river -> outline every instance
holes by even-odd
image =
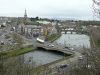
[[[89,36],[82,34],[81,35],[77,34],[62,34],[62,36],[58,39],[56,41],[57,43],[66,44],[67,46],[78,47],[83,47],[84,46],[86,48],[90,48],[90,40]]]
[[[34,64],[34,66],[37,66],[49,63],[63,58],[64,56],[64,55],[52,52],[41,50],[37,50],[33,52],[31,52],[24,54],[24,58],[25,62],[27,62],[31,60]]]
[[[18,60],[19,61],[23,63],[23,62],[29,64],[34,67],[35,67],[49,63],[53,62],[57,60],[59,60],[63,58],[64,58],[64,54],[63,54],[56,52],[48,51],[40,49],[41,50],[35,50],[35,51],[23,54],[16,57]],[[81,47],[86,46],[84,47],[90,48],[90,44],[89,37],[86,35],[72,34],[62,34],[60,38],[55,41],[55,42],[68,45],[73,47],[73,46],[77,47]]]
[[[34,61],[34,66],[37,66],[49,63],[60,59],[64,58],[64,55],[63,55],[56,53],[48,51],[42,50],[37,50],[33,52],[31,52],[24,54],[24,61],[27,62],[31,60],[33,63]],[[59,39],[58,38],[55,42],[68,45],[69,47],[69,45],[72,46],[79,47],[83,47],[83,46],[87,48],[90,48],[90,44],[89,37],[88,36],[83,34],[84,35],[74,34],[62,34],[62,35]]]

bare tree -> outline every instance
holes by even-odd
[[[100,18],[100,0],[92,0],[93,2],[93,6],[92,4],[94,15],[95,16],[98,18]]]

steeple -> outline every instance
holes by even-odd
[[[25,8],[24,19],[24,24],[28,23],[27,22],[27,12]]]
[[[27,12],[25,8],[24,18],[27,19]]]

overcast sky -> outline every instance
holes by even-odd
[[[92,7],[92,0],[0,0],[0,16],[14,16],[19,17],[24,15],[25,8],[26,8],[28,16],[31,17],[39,16],[42,17],[57,18],[61,17],[59,18],[69,18],[80,19],[84,19],[86,20],[91,19],[93,18]]]

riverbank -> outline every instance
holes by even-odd
[[[28,46],[20,48],[16,48],[18,49],[8,51],[0,52],[0,56],[4,58],[6,58],[13,57],[14,55],[14,57],[19,55],[24,54],[28,52],[34,51],[36,48],[32,45],[28,45]],[[54,34],[50,36],[48,36],[48,41],[51,42],[55,41],[57,39],[62,35],[59,34]]]
[[[32,51],[34,51],[36,49],[32,46],[34,45],[28,45],[28,46],[20,48],[13,50],[2,52],[0,52],[0,57],[6,58],[13,57],[26,53]]]
[[[90,37],[90,41],[92,49],[93,48],[100,49],[100,45],[98,45],[96,41],[97,41],[93,36],[91,33]]]
[[[47,39],[49,42],[53,42],[58,39],[61,35],[62,34],[53,34],[49,36],[48,35]]]
[[[72,66],[77,65],[79,57],[82,56],[82,55],[79,50],[76,50],[74,55],[71,56],[69,56],[69,58],[68,59],[63,59],[63,58],[61,60],[58,60],[51,63],[48,63],[48,64],[38,67],[33,70],[33,72],[35,72],[35,73],[37,72],[41,74],[44,71],[45,72],[45,71],[48,72],[48,70],[47,69],[55,69],[56,68],[59,69],[59,66],[61,66],[61,65],[67,65],[69,69],[69,68],[72,67]],[[77,42],[78,41],[78,43],[75,44],[79,44],[80,47],[80,45],[83,46],[84,43],[84,46],[89,47],[90,48],[90,42],[89,41],[90,40],[89,37],[85,35],[78,35],[76,36],[74,35],[74,36],[70,36],[70,39],[68,35],[65,36],[65,38],[64,38],[60,41],[61,44],[63,44],[63,41],[66,40],[67,42],[64,43],[68,43],[68,42],[70,43],[71,41],[70,40],[72,40],[72,42],[75,41]],[[83,41],[81,41],[83,39]],[[69,41],[67,41],[68,39]],[[72,57],[72,56],[74,56]],[[65,35],[65,34],[64,34]],[[62,38],[62,37],[61,37]],[[74,38],[74,39],[73,39]],[[70,42],[69,41],[70,41]],[[75,42],[74,43],[75,43]],[[82,44],[81,44],[82,43]],[[88,43],[88,44],[87,43]],[[87,46],[88,45],[88,46]],[[47,70],[47,71],[46,70]],[[50,71],[50,70],[49,71]],[[35,75],[35,74],[34,75]]]
[[[50,63],[42,65],[37,67],[32,70],[33,74],[35,75],[35,73],[38,74],[36,73],[40,73],[46,70],[51,68],[52,69],[61,65],[62,64],[68,64],[64,62],[67,60],[69,61],[70,57],[71,58],[75,56],[73,55],[70,56],[66,56],[63,58]]]
[[[94,40],[91,34],[90,36],[90,40],[91,46],[92,48],[96,47]]]

